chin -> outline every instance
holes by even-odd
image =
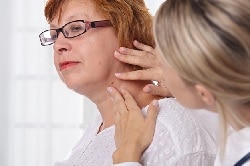
[[[71,81],[64,80],[64,82],[68,88],[72,90],[77,92],[77,89],[79,89],[79,84],[74,81],[69,80]]]
[[[91,93],[93,89],[91,91],[91,87],[90,87],[85,83],[77,81],[72,81],[73,80],[69,81],[66,81],[65,83],[68,88],[73,91],[79,94],[87,97],[88,95],[89,97],[89,93]]]
[[[68,76],[66,77],[61,77],[63,82],[64,82],[67,87],[72,90],[77,92],[77,89],[79,89],[79,86],[83,84],[78,82],[80,81],[79,80],[74,78],[73,76],[73,78]]]

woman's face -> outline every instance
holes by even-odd
[[[112,26],[107,27],[92,28],[83,34],[77,37],[73,38],[65,38],[61,32],[53,46],[54,52],[54,64],[58,73],[60,77],[70,89],[82,94],[86,94],[94,92],[107,87],[107,83],[109,85],[115,72],[117,64],[117,61],[114,61],[113,55],[115,50],[119,47],[117,37],[113,30]],[[96,11],[93,4],[91,0],[72,0],[67,2],[63,7],[61,15],[56,17],[51,23],[50,28],[59,28],[71,21],[78,20],[97,21],[102,20],[106,20],[106,18]]]
[[[193,109],[199,109],[206,108],[206,104],[201,100],[200,95],[198,95],[195,85],[191,84],[188,84],[184,81],[180,77],[176,71],[172,68],[171,68],[164,58],[163,54],[161,57],[160,55],[161,61],[165,62],[164,65],[164,71],[166,74],[165,78],[166,84],[171,93],[183,106]]]

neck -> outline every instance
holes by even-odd
[[[139,82],[131,81],[118,81],[121,83],[117,84],[113,84],[112,86],[116,88],[119,92],[122,89],[126,89],[133,97],[141,109],[146,106],[154,99],[159,99],[159,97],[148,94],[143,92],[142,90],[145,85],[149,83],[150,82],[137,81]],[[110,96],[107,91],[106,89],[105,89],[102,94],[102,97],[97,100],[94,101],[97,106],[98,110],[99,110],[102,117],[103,121],[102,127],[100,127],[100,131],[104,129],[113,125],[114,125],[114,118],[113,118],[116,112],[114,112],[114,106]]]

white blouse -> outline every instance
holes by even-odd
[[[216,157],[215,166],[228,166],[233,165],[250,152],[250,127],[247,127],[238,131],[232,131],[228,137],[227,139],[225,152],[224,157],[224,158],[221,158],[219,153],[218,154]],[[248,161],[243,165],[241,166],[250,166],[250,159],[248,159]],[[221,162],[220,157],[222,160]]]
[[[166,98],[159,100],[160,111],[157,118],[155,133],[151,145],[146,149],[141,158],[141,163],[146,166],[170,166],[175,165],[182,166],[210,166],[214,163],[216,151],[217,151],[214,137],[215,133],[211,133],[208,129],[215,124],[205,124],[208,126],[205,126],[203,120],[200,119],[199,114],[195,111],[184,108],[173,98]],[[101,117],[98,117],[96,121],[91,124],[76,146],[74,147],[70,156],[67,160],[56,163],[55,166],[113,166],[112,155],[115,149],[114,134],[115,130],[114,126],[107,128],[98,134],[97,133],[102,121]],[[212,118],[216,118],[213,116],[210,117],[206,115],[203,119]],[[143,110],[144,114],[148,108],[144,108]],[[215,120],[210,122],[215,122]]]

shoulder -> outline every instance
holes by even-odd
[[[81,148],[86,144],[88,144],[91,140],[92,142],[93,137],[95,137],[101,123],[102,123],[102,119],[100,115],[97,115],[93,121],[85,127],[84,127],[83,131],[83,135],[82,136],[76,144],[72,149],[72,154],[75,150],[76,151],[80,148]]]
[[[213,136],[209,132],[206,127],[202,122],[203,121],[199,115],[197,113],[198,110],[192,110],[184,107],[178,103],[176,99],[172,98],[166,98],[159,101],[160,110],[159,114],[157,118],[157,126],[161,126],[163,128],[162,130],[168,131],[176,146],[177,147],[181,149],[179,150],[185,149],[185,146],[188,151],[191,147],[192,151],[197,145],[197,150],[201,150],[201,147],[205,148],[214,147],[210,150],[215,150],[215,141]]]
[[[193,129],[192,127],[199,125],[199,120],[194,110],[189,110],[191,109],[186,108],[179,104],[175,98],[167,98],[159,100],[159,103],[160,111],[157,118],[157,122],[161,123],[167,127],[169,129],[174,128],[176,132],[176,129]]]
[[[175,98],[167,98],[159,100],[159,103],[160,111],[158,115],[157,120],[158,125],[161,125],[174,134],[178,134],[178,137],[185,135],[185,134],[190,135],[190,133],[195,133],[199,135],[204,132],[206,131],[205,126],[202,122],[204,117],[204,115],[208,116],[208,114],[200,114],[201,110],[193,110],[186,108],[179,104]]]
[[[173,98],[166,98],[159,101],[160,111],[158,115],[156,125],[155,132],[153,140],[151,144],[145,152],[143,159],[148,162],[155,161],[159,161],[159,163],[170,164],[175,162],[180,159],[187,160],[191,154],[195,154],[193,160],[200,158],[209,159],[214,159],[216,151],[216,145],[214,140],[204,127],[197,116],[193,110],[187,109],[182,106]],[[161,156],[164,156],[161,160]]]
[[[225,152],[223,164],[225,165],[229,165],[233,163],[235,163],[241,159],[245,156],[250,153],[250,126],[248,127],[246,127],[238,131],[232,131],[229,135],[227,139],[226,146],[226,150]],[[219,153],[216,160],[218,164],[220,161],[218,160],[222,157],[218,156],[220,155]],[[250,160],[249,162],[246,164],[250,164]],[[240,143],[239,141],[240,139]]]

